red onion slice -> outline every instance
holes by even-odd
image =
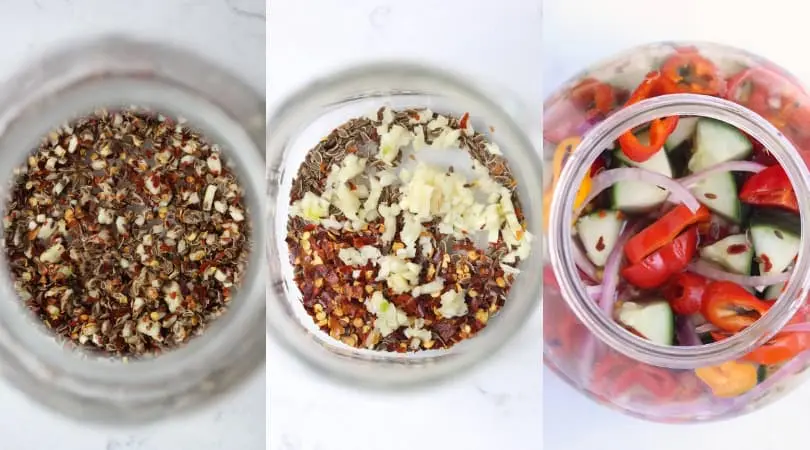
[[[690,187],[709,176],[719,173],[732,172],[750,172],[757,173],[765,169],[767,167],[758,163],[747,161],[733,161],[716,165],[688,176],[680,178],[677,181],[685,187]]]
[[[689,265],[688,270],[714,280],[731,281],[743,286],[754,287],[767,286],[782,283],[787,281],[792,273],[786,272],[773,275],[755,276],[747,276],[730,273],[706,261],[699,260]]]
[[[636,234],[639,228],[639,224],[634,224],[628,223],[618,239],[607,259],[603,273],[603,287],[599,303],[602,310],[611,318],[614,304],[616,300],[616,291],[619,281],[619,273],[626,243],[632,236]]]
[[[670,192],[671,201],[685,204],[690,210],[694,212],[698,210],[700,206],[699,202],[691,192],[679,182],[661,174],[644,169],[638,168],[616,168],[599,173],[592,181],[592,186],[590,192],[583,203],[575,212],[575,217],[579,216],[587,205],[591,203],[601,192],[622,180],[627,181],[640,181],[658,186]]]
[[[684,316],[678,316],[676,319],[676,326],[678,342],[679,346],[698,346],[702,344],[691,318]]]
[[[586,255],[584,251],[577,242],[573,242],[572,245],[575,264],[579,270],[580,270],[593,281],[599,281],[596,267]]]
[[[783,328],[780,332],[810,332],[810,322],[803,322],[805,323],[793,324],[789,325]]]

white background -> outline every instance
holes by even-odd
[[[525,450],[541,448],[541,344],[540,317],[537,313],[528,326],[500,353],[473,372],[437,389],[410,394],[406,397],[375,394],[332,384],[308,371],[274,345],[268,345],[268,371],[270,391],[268,410],[270,417],[269,446],[274,450],[389,450],[438,449],[481,450]],[[450,67],[498,89],[500,99],[511,104],[516,100],[509,93],[518,93],[526,111],[518,113],[523,121],[539,123],[541,97],[540,62],[540,3],[521,0],[484,1],[462,0],[408,0],[272,0],[270,4],[268,66],[268,101],[270,106],[315,77],[357,61],[405,57]]]
[[[544,85],[547,94],[584,67],[638,44],[662,40],[709,40],[745,48],[762,55],[787,68],[806,82],[810,82],[810,61],[805,46],[809,18],[808,3],[797,0],[748,1],[744,0],[680,0],[676,2],[661,2],[650,0],[545,0],[543,33],[545,57],[543,65]],[[547,370],[544,378],[545,450],[649,450],[788,449],[805,448],[810,404],[810,384],[796,391],[784,399],[760,411],[738,419],[707,425],[686,426],[653,424],[626,417],[584,399]]]
[[[257,90],[264,93],[265,79],[265,5],[263,0],[126,0],[0,0],[0,79],[5,78],[24,61],[57,44],[64,44],[67,39],[110,31],[160,40],[194,49],[221,63],[242,76]],[[257,450],[265,448],[265,377],[262,371],[233,397],[198,414],[145,429],[123,430],[96,429],[56,417],[38,407],[0,381],[0,450]]]

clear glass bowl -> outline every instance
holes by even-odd
[[[805,128],[794,126],[803,119],[801,106],[789,115],[777,114],[780,107],[794,101],[793,106],[810,105],[810,98],[793,77],[766,60],[738,49],[705,43],[689,44],[657,43],[636,48],[582,72],[558,89],[544,104],[544,158],[547,177],[546,190],[550,224],[546,234],[549,260],[544,272],[544,358],[547,365],[573,387],[598,402],[643,419],[666,422],[696,422],[732,417],[762,407],[797,385],[810,365],[810,353],[807,349],[778,364],[764,366],[746,362],[743,356],[769,342],[803,306],[810,283],[808,244],[802,243],[790,281],[766,315],[733,337],[702,346],[663,346],[647,341],[618,326],[586,292],[575,264],[571,228],[556,225],[570,223],[579,184],[599,154],[624,132],[655,119],[672,115],[709,117],[730,123],[761,143],[785,169],[799,200],[802,236],[809,232],[807,218],[810,213],[810,176],[806,164],[810,150]],[[711,63],[719,75],[716,96],[683,88],[683,93],[660,96],[623,107],[629,95],[652,70],[666,70],[666,61],[673,55],[696,51]],[[742,373],[749,374],[757,373],[747,388],[724,393],[725,382]],[[597,98],[593,93],[583,95],[582,87],[594,82],[610,84],[615,95]],[[768,88],[770,98],[756,98],[757,84]],[[558,152],[555,163],[555,149],[571,143],[569,150]]]
[[[0,364],[3,378],[30,398],[69,418],[119,425],[143,423],[199,408],[234,390],[261,368],[265,358],[263,278],[258,273],[263,262],[255,243],[264,241],[264,227],[260,225],[264,207],[258,194],[263,191],[265,108],[263,96],[217,65],[189,53],[161,45],[132,41],[112,35],[98,40],[78,42],[47,55],[19,72],[0,89],[0,164],[6,181],[12,178],[12,168],[19,166],[49,131],[75,117],[103,108],[118,108],[133,105],[185,118],[212,141],[220,144],[243,185],[249,210],[254,244],[244,284],[234,296],[228,313],[210,325],[206,333],[183,347],[155,358],[131,361],[111,360],[64,349],[25,308],[13,289],[4,257],[0,287]]]
[[[495,352],[520,328],[538,305],[540,284],[535,274],[542,270],[539,245],[534,248],[529,259],[521,263],[522,276],[518,276],[504,307],[479,334],[446,350],[423,351],[403,354],[356,349],[343,344],[317,329],[301,303],[301,294],[292,279],[292,271],[285,240],[291,182],[307,152],[334,128],[351,118],[365,116],[385,105],[393,109],[426,107],[435,112],[458,115],[468,112],[475,130],[495,129],[490,138],[499,145],[509,162],[515,176],[529,231],[537,236],[540,230],[540,161],[531,143],[509,115],[494,102],[455,76],[419,66],[392,63],[359,67],[335,74],[313,84],[292,96],[278,109],[269,125],[271,131],[268,143],[268,200],[269,204],[267,256],[270,276],[267,311],[267,323],[272,336],[294,355],[327,377],[354,384],[375,388],[416,386],[454,374]]]

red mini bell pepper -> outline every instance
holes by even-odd
[[[784,169],[781,165],[775,165],[767,168],[749,178],[743,185],[739,195],[740,200],[746,203],[759,206],[768,206],[781,208],[798,213],[798,201],[792,185]]]
[[[638,137],[630,130],[620,136],[618,141],[623,152],[630,160],[637,162],[643,162],[647,160],[661,149],[669,136],[676,129],[679,119],[678,115],[669,117],[655,119],[650,123],[649,134],[649,143],[645,144],[639,141]],[[631,95],[625,106],[631,105],[653,96],[657,95],[661,76],[660,72],[655,71],[648,74],[642,82]]]
[[[709,282],[706,278],[700,275],[688,272],[681,272],[671,277],[669,281],[662,290],[662,294],[669,303],[672,309],[676,314],[683,315],[690,315],[700,312],[702,303],[703,293]]]
[[[586,112],[586,117],[590,120],[601,119],[607,116],[616,106],[616,93],[611,85],[592,78],[586,78],[579,83],[571,90],[570,95],[575,104]]]
[[[639,262],[622,269],[621,274],[626,281],[642,289],[652,289],[660,286],[667,282],[671,276],[684,270],[692,259],[697,248],[698,234],[696,227],[691,227],[673,240]]]
[[[732,282],[726,281],[714,281],[705,288],[702,300],[702,314],[709,322],[722,330],[730,332],[738,332],[751,325],[770,309],[771,303],[761,300],[742,287]]]
[[[803,351],[810,349],[810,333],[802,332],[786,333],[778,334],[772,339],[765,344],[754,350],[743,357],[744,360],[766,365],[780,364],[793,358]]]
[[[725,81],[719,77],[717,67],[708,59],[704,57],[693,47],[689,47],[680,49],[666,60],[660,69],[662,74],[659,87],[662,94],[689,93],[717,96],[722,95],[725,89]]]
[[[711,217],[710,211],[703,204],[694,214],[686,205],[680,204],[630,239],[624,249],[626,256],[631,263],[636,264],[652,253],[670,242],[686,228],[697,223],[709,221]]]
[[[589,78],[580,82],[564,95],[550,100],[544,106],[544,139],[556,144],[568,138],[580,135],[584,132],[589,123],[595,123],[607,117],[618,105],[619,93],[609,84]]]

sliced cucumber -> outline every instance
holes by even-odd
[[[673,132],[667,139],[665,143],[665,149],[668,151],[672,151],[685,142],[694,136],[699,118],[697,117],[680,117],[677,126]]]
[[[616,211],[600,210],[583,217],[578,220],[576,226],[577,232],[588,257],[596,266],[601,267],[605,265],[608,256],[615,246],[623,225],[624,221],[620,212]]]
[[[614,155],[618,160],[627,165],[652,171],[666,176],[672,178],[673,174],[671,165],[666,152],[662,149],[657,152],[647,160],[641,163],[633,161],[626,156],[622,150],[619,148],[615,150]],[[642,144],[647,145],[649,141],[648,133],[643,132],[638,135],[639,140]]]
[[[700,118],[696,126],[695,139],[693,153],[688,164],[689,171],[696,172],[718,164],[730,161],[746,159],[751,153],[754,147],[747,136],[731,125],[712,119]]]
[[[658,207],[665,201],[668,195],[667,191],[655,185],[635,180],[618,181],[612,189],[613,208],[628,213],[636,213],[645,212]],[[630,161],[621,150],[617,149],[614,153],[615,157],[624,164],[649,170],[669,177],[673,176],[671,164],[664,150],[660,150],[649,159],[641,163]],[[640,133],[640,139],[644,139],[644,133]]]
[[[654,185],[639,181],[628,181],[617,182],[612,189],[612,204],[613,208],[630,214],[647,212],[660,206],[665,201],[668,196],[668,192]]]
[[[763,298],[766,300],[776,300],[781,294],[784,288],[786,283],[780,283],[778,284],[769,286],[765,289]]]
[[[771,213],[767,215],[758,215],[751,218],[750,235],[759,264],[759,274],[763,275],[780,273],[790,266],[797,255],[801,244],[800,230],[797,229],[795,218],[784,214]]]
[[[628,327],[632,328],[651,341],[663,345],[673,345],[675,336],[674,314],[669,304],[664,300],[656,300],[643,303],[626,302],[621,305],[618,312],[618,318],[621,323]]]
[[[733,173],[728,172],[711,175],[703,179],[693,186],[690,190],[701,203],[714,212],[736,224],[740,224],[742,217],[742,205],[738,196],[737,185]]]
[[[731,272],[743,275],[750,275],[754,252],[753,247],[745,234],[731,235],[711,245],[702,248],[700,252],[701,258],[717,264]]]

